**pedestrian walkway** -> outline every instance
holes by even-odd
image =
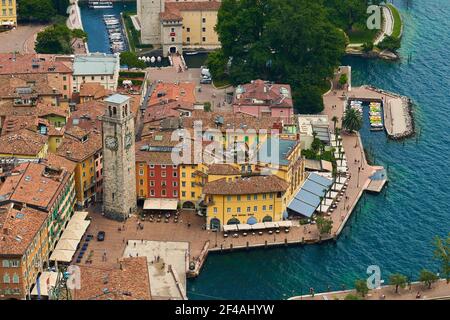
[[[420,282],[414,282],[404,288],[399,288],[398,293],[395,292],[395,286],[390,285],[384,286],[378,289],[370,290],[368,294],[365,295],[364,300],[439,300],[450,300],[450,285],[443,279],[432,285],[431,290],[427,286]],[[343,300],[348,294],[357,295],[356,290],[345,290],[339,291],[329,292],[292,297],[288,300],[337,300],[335,299]]]

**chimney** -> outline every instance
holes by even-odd
[[[5,227],[4,229],[3,227],[3,234],[5,235],[9,235],[9,229]]]

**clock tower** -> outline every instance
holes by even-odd
[[[115,220],[124,221],[132,213],[136,212],[136,201],[137,203],[135,176],[135,137],[134,120],[130,105],[130,97],[118,94],[115,94],[104,100],[106,104],[105,112],[102,118],[103,144],[103,211],[105,216]]]

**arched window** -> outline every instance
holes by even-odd
[[[233,218],[229,220],[228,219],[227,225],[241,224],[240,223],[240,222],[237,218]]]
[[[10,283],[10,278],[9,274],[5,273],[3,277],[3,283]]]
[[[109,115],[111,118],[112,114],[112,108],[113,107],[109,106]]]
[[[263,222],[272,222],[272,217],[270,216],[265,216],[262,221]]]
[[[249,217],[247,221],[247,224],[252,225],[256,224],[258,222],[256,218],[252,216],[253,217]]]
[[[125,115],[128,115],[128,106],[126,103],[125,108]]]
[[[113,107],[113,115],[116,115],[117,113],[117,108],[115,107]]]
[[[214,219],[211,219],[210,224],[210,229],[215,230],[219,230],[220,228],[220,224],[221,226],[220,220],[216,218],[212,218]]]

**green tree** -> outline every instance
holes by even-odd
[[[405,276],[401,274],[397,273],[395,274],[391,274],[389,280],[389,281],[391,285],[395,285],[395,292],[398,293],[398,291],[399,287],[404,288],[406,285],[408,280],[406,276]]]
[[[346,129],[347,131],[352,132],[359,131],[362,127],[363,123],[362,114],[357,110],[352,108],[348,108],[345,112],[342,122],[342,127]]]
[[[336,132],[336,125],[338,121],[339,120],[337,116],[333,116],[331,120],[332,120],[334,127],[334,132]]]
[[[342,74],[339,79],[339,84],[341,87],[342,88],[346,85],[348,81],[348,77],[347,74]]]
[[[72,53],[72,49],[71,44],[72,34],[70,29],[65,25],[53,25],[38,33],[36,41],[35,49],[37,53],[60,54],[68,54]]]
[[[121,65],[125,65],[129,68],[127,69],[134,68],[139,68],[144,69],[146,66],[145,62],[138,59],[138,57],[135,52],[126,51],[121,53],[120,54],[120,63]]]
[[[227,72],[227,61],[224,55],[222,50],[216,50],[211,52],[210,52],[206,61],[206,65],[207,65],[209,69],[213,79],[216,81],[221,81],[227,78],[228,77]]]
[[[397,51],[401,46],[401,39],[399,38],[394,37],[390,36],[386,36],[383,40],[383,41],[378,44],[378,47],[382,50],[389,50],[393,52],[397,52]]]
[[[367,281],[363,279],[358,279],[357,281],[356,279],[354,286],[355,284],[355,289],[357,293],[361,294],[362,297],[366,297],[365,296],[369,291],[369,289],[367,285]]]
[[[434,273],[426,269],[422,269],[420,273],[419,280],[428,286],[429,290],[431,288],[432,284],[438,280],[438,276]]]
[[[70,0],[52,0],[52,2],[53,6],[59,15],[67,15],[67,9],[70,4]]]
[[[327,79],[333,76],[334,70],[339,64],[345,48],[345,36],[328,19],[327,12],[321,3],[307,0],[288,1],[282,0],[224,0],[219,11],[216,29],[222,46],[220,55],[223,59],[222,66],[230,60],[229,73],[231,82],[235,85],[248,82],[257,78],[279,82],[288,82],[292,87],[296,110],[301,113],[315,113],[323,110],[322,92]]]
[[[344,299],[345,300],[361,300],[359,296],[352,294],[347,294]]]
[[[450,280],[450,232],[447,237],[448,238],[444,240],[437,236],[435,239],[435,243],[434,244],[435,248],[434,255],[435,258],[440,260],[441,262],[442,275],[443,275],[449,284]]]
[[[57,10],[53,6],[52,0],[21,0],[18,4],[18,15],[20,19],[25,20],[30,20],[34,21],[47,22],[51,21],[53,17],[57,14]]]
[[[316,221],[318,229],[320,234],[330,234],[332,229],[333,223],[333,221],[325,218],[321,216],[319,216]]]
[[[76,38],[80,38],[84,40],[87,40],[88,36],[88,35],[84,30],[80,29],[73,29],[72,32],[72,37]]]

